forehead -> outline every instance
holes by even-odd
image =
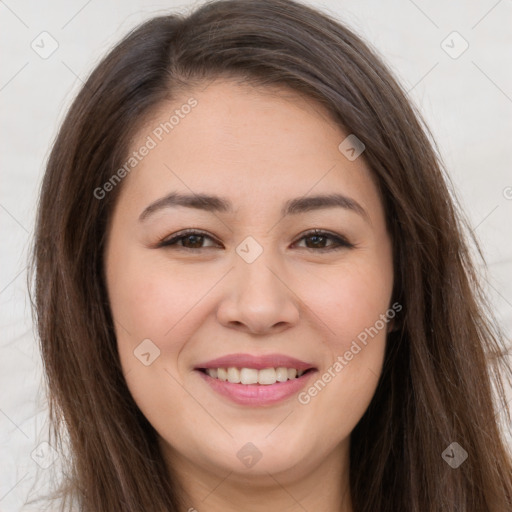
[[[150,201],[171,191],[207,193],[230,197],[237,210],[253,201],[261,206],[279,202],[281,207],[282,197],[294,197],[312,193],[329,193],[334,189],[359,196],[359,202],[366,203],[377,200],[376,191],[369,170],[362,157],[351,161],[340,151],[339,146],[347,136],[333,120],[329,112],[319,103],[290,89],[258,87],[227,80],[217,80],[205,86],[181,93],[174,101],[161,104],[132,141],[130,154],[150,146],[123,184],[132,200],[131,204]]]

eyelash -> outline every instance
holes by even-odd
[[[191,235],[196,235],[216,241],[211,236],[206,233],[199,230],[190,229],[178,233],[170,238],[161,240],[157,245],[158,248],[166,248],[174,246],[180,250],[191,251],[199,251],[212,247],[189,248],[177,245],[176,242],[184,239]],[[323,252],[328,252],[337,250],[354,248],[355,245],[347,241],[344,237],[320,230],[316,229],[304,233],[298,241],[300,241],[305,238],[316,236],[333,240],[338,245],[331,247],[321,248],[317,250]],[[315,248],[305,248],[309,251],[317,251]]]

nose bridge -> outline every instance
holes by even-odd
[[[238,260],[235,265],[238,278],[238,282],[242,285],[240,290],[244,292],[261,293],[265,293],[268,300],[275,300],[275,295],[283,292],[282,287],[282,282],[275,276],[279,274],[279,269],[282,267],[272,248],[267,247],[263,250],[259,254],[255,255],[256,248],[250,246],[249,251],[242,256],[238,255]],[[248,260],[243,256],[249,256]]]
[[[268,303],[277,301],[281,295],[286,293],[282,283],[277,276],[282,268],[281,263],[270,243],[270,237],[267,237],[265,242],[258,242],[253,236],[248,236],[236,248],[235,268],[237,277],[237,282],[241,285],[238,289],[238,293],[248,294],[255,300],[264,300]]]

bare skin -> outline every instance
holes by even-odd
[[[106,276],[121,362],[130,391],[139,407],[157,431],[166,461],[184,488],[186,511],[230,512],[244,510],[268,512],[299,511],[352,512],[348,482],[350,434],[373,397],[382,368],[388,324],[348,359],[344,356],[360,334],[373,325],[389,310],[393,283],[392,248],[381,201],[363,157],[350,161],[337,147],[347,137],[316,102],[286,90],[273,91],[218,79],[203,90],[190,91],[179,100],[162,106],[133,142],[134,150],[144,144],[152,129],[193,96],[198,103],[144,158],[124,180],[110,227],[106,252]],[[201,362],[234,353],[262,354],[281,353],[310,363],[316,368],[299,394],[270,405],[240,405],[214,391],[195,367]],[[146,208],[171,192],[218,195],[232,202],[233,212],[214,212],[180,206],[154,208],[140,221],[139,217]],[[282,216],[280,211],[287,200],[336,193],[350,198],[365,211],[338,206]],[[235,250],[250,236],[257,243],[248,250],[263,250],[250,264]],[[183,238],[174,245],[159,246],[159,242],[192,227],[205,235]],[[150,339],[145,349],[157,357],[147,366],[133,355],[143,340]],[[241,448],[262,456],[253,466],[242,460]],[[332,376],[323,388],[308,392],[326,372]],[[324,239],[305,233],[313,228],[328,233]],[[332,369],[339,356],[345,361],[342,370]],[[344,237],[351,245],[339,244],[331,235]]]

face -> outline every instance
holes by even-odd
[[[217,79],[204,90],[194,90],[174,103],[163,105],[132,143],[138,161],[124,179],[109,230],[105,258],[108,293],[116,330],[119,355],[129,389],[141,411],[157,431],[167,460],[178,468],[189,467],[216,474],[282,475],[282,479],[300,477],[329,460],[334,466],[347,461],[350,433],[365,411],[375,391],[382,367],[393,282],[391,241],[386,228],[382,203],[364,160],[338,148],[346,136],[318,104],[291,91],[263,89]],[[177,109],[171,128],[164,124]],[[314,197],[338,197],[329,202]],[[220,198],[198,200],[202,195]]]

